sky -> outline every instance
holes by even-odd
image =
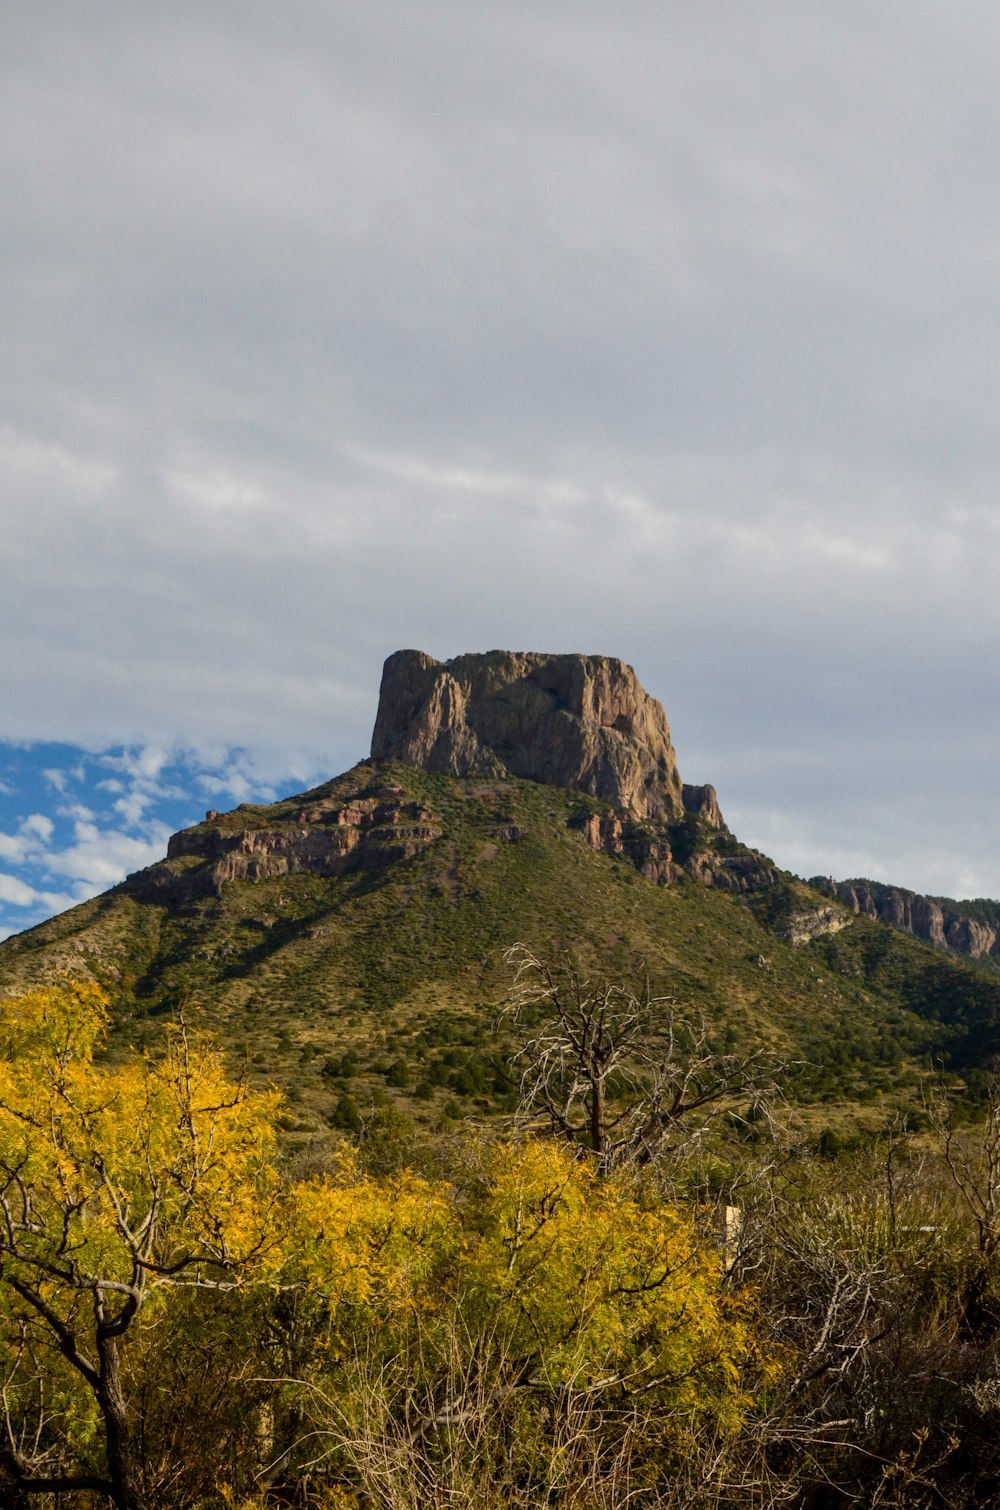
[[[698,0],[171,0],[41,0],[5,7],[0,102],[0,937],[32,925],[163,855],[168,834],[214,808],[294,792],[340,772],[368,752],[383,658],[403,646],[447,657],[497,647],[621,656],[667,709],[685,781],[714,783],[730,827],[799,875],[869,876],[941,895],[1000,897],[998,632],[1000,620],[1000,11],[977,0],[950,9],[928,0]]]

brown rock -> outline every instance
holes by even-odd
[[[987,921],[981,921],[953,912],[936,900],[909,890],[863,879],[837,882],[827,877],[813,877],[809,884],[842,902],[853,911],[877,920],[899,931],[912,934],[937,946],[979,958],[1000,953],[1000,928]]]
[[[673,863],[670,847],[664,835],[655,834],[642,825],[634,823],[613,812],[591,814],[582,824],[581,831],[584,840],[592,849],[628,859],[643,876],[659,885],[670,885],[680,873]]]
[[[922,895],[914,895],[911,904],[911,928],[916,935],[938,945],[945,945],[946,941],[943,908],[936,902]]]
[[[712,785],[693,786],[685,783],[682,788],[682,799],[685,810],[693,814],[710,827],[728,831],[722,816],[715,789]]]
[[[167,861],[130,875],[122,888],[142,899],[177,906],[205,896],[220,894],[222,886],[231,881],[258,881],[303,871],[332,876],[356,869],[378,869],[412,857],[442,835],[434,817],[422,804],[399,802],[394,795],[388,802],[363,797],[332,809],[303,809],[301,821],[265,827],[226,828],[199,826],[173,834],[168,843]],[[176,870],[176,862],[191,858],[201,862],[195,869]]]
[[[949,920],[945,934],[945,942],[951,947],[977,958],[997,953],[998,931],[988,924],[981,923],[973,919],[956,917]]]
[[[659,702],[644,692],[632,669],[617,659],[576,655],[525,654],[502,651],[465,655],[441,664],[422,652],[404,649],[385,662],[371,757],[458,777],[511,775],[588,793],[637,816],[672,820],[684,814],[682,790],[666,716]]]

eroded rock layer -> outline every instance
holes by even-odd
[[[434,815],[422,804],[404,801],[401,790],[389,785],[375,795],[356,797],[346,802],[323,800],[307,803],[280,822],[254,822],[255,809],[247,804],[226,815],[211,812],[204,823],[171,836],[166,861],[129,876],[123,887],[139,899],[169,905],[181,905],[202,897],[219,894],[228,881],[254,882],[305,871],[321,875],[338,875],[350,870],[380,869],[412,857],[442,833]]]

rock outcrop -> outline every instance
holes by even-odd
[[[638,818],[676,820],[685,812],[684,795],[663,706],[643,690],[633,670],[618,659],[569,654],[549,655],[499,651],[466,655],[441,663],[414,649],[393,653],[385,663],[371,757],[456,777],[519,777],[588,793]]]
[[[850,924],[853,917],[839,908],[819,906],[791,913],[785,923],[776,928],[777,935],[794,946],[806,944],[819,937],[837,933]]]
[[[684,784],[682,788],[682,799],[685,810],[699,819],[710,828],[728,831],[719,806],[715,788],[709,784],[698,786]]]
[[[321,800],[307,804],[280,823],[254,823],[255,808],[246,805],[223,817],[212,811],[204,823],[171,836],[166,861],[130,875],[121,887],[139,899],[171,906],[184,905],[210,895],[218,896],[226,883],[234,881],[260,881],[304,871],[322,875],[339,875],[349,870],[378,869],[411,858],[443,832],[433,814],[420,803],[406,802],[400,789],[388,787],[377,794],[343,803]]]
[[[615,812],[592,813],[582,824],[581,832],[585,842],[592,849],[628,859],[643,876],[659,885],[669,885],[683,874],[681,867],[674,862],[668,839],[665,835],[652,833],[647,827],[633,822]]]
[[[902,888],[862,879],[855,879],[838,882],[828,877],[814,877],[808,882],[811,886],[840,901],[854,912],[877,920],[901,932],[911,934],[935,945],[978,958],[1000,955],[1000,903],[980,904],[986,909],[983,916],[977,918],[962,910],[963,903],[935,899]]]

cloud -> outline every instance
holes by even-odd
[[[0,873],[0,901],[6,902],[18,907],[30,906],[39,899],[39,894],[30,887],[12,875]]]
[[[104,490],[114,480],[114,470],[88,458],[74,454],[64,446],[44,441],[36,436],[18,432],[8,425],[1,425],[0,430],[0,468],[10,474],[50,482],[66,482],[73,488],[87,492]]]
[[[64,910],[73,904],[76,898],[66,894],[41,891],[37,890],[13,875],[0,872],[0,902],[11,905],[17,908],[41,907],[50,913]]]
[[[91,822],[95,816],[92,809],[82,803],[73,803],[61,805],[56,809],[58,816],[84,822]]]
[[[254,794],[261,800],[266,800],[273,794],[267,789],[262,790],[238,763],[217,774],[202,774],[197,778],[200,789],[209,796],[216,798],[225,796],[235,803],[248,800]]]
[[[36,836],[44,845],[51,839],[54,828],[52,820],[44,814],[34,813],[25,818],[21,825],[21,832],[27,836]]]
[[[119,813],[130,826],[135,826],[142,821],[146,811],[154,799],[151,794],[134,791],[126,797],[120,799],[114,803],[115,811]]]
[[[22,819],[15,834],[0,833],[0,857],[8,862],[23,863],[42,854],[53,832],[53,821],[45,815],[34,813]]]
[[[0,663],[0,739],[62,741],[110,756],[99,789],[116,799],[97,827],[141,847],[172,789],[171,751],[201,752],[189,790],[233,801],[342,769],[367,751],[383,656],[413,643],[441,656],[496,646],[603,651],[629,659],[672,717],[684,772],[717,782],[727,811],[788,815],[784,854],[867,855],[920,876],[1000,888],[996,829],[986,820],[995,762],[1000,511],[995,496],[1000,133],[994,72],[995,14],[727,5],[616,8],[591,3],[457,8],[420,0],[398,13],[345,1],[203,6],[180,0],[165,14],[115,1],[95,17],[59,0],[11,20],[0,65],[0,192],[12,210],[0,262],[10,313],[0,365],[0,480],[5,500],[0,631],[19,651]],[[73,755],[47,769],[55,793],[82,795]],[[12,817],[1,857],[26,841]]]
[[[142,868],[164,857],[170,830],[160,823],[150,825],[147,837],[138,839],[114,830],[100,829],[96,824],[77,821],[75,825],[75,842],[64,849],[50,852],[45,859],[49,873],[80,882],[82,895],[91,895],[117,883],[125,874]]]
[[[144,746],[137,749],[125,751],[118,755],[102,755],[101,764],[123,772],[135,782],[144,783],[156,783],[169,759],[169,751],[153,746]]]

